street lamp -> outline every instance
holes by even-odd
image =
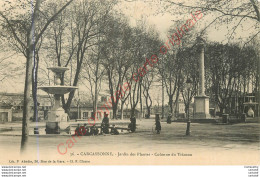
[[[191,124],[189,113],[189,108],[190,100],[189,99],[190,95],[189,95],[191,87],[192,87],[192,82],[190,78],[187,78],[186,85],[188,93],[188,99],[187,97],[188,103],[187,107],[188,106],[187,112],[188,118],[187,124],[186,135],[186,136],[190,136],[191,131],[190,130],[190,122]]]

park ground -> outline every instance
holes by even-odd
[[[75,137],[76,141],[71,148],[68,148],[67,141],[73,138],[69,135],[31,135],[29,139],[28,146],[26,151],[21,157],[19,152],[21,137],[20,133],[21,127],[20,123],[9,123],[0,125],[0,152],[8,154],[9,159],[3,159],[1,161],[8,164],[10,159],[17,160],[15,159],[26,160],[30,159],[37,160],[54,160],[60,159],[62,164],[69,164],[81,161],[78,165],[93,164],[114,164],[121,165],[125,164],[129,165],[140,164],[197,165],[231,165],[260,164],[260,151],[259,147],[260,133],[260,123],[239,123],[235,124],[209,123],[191,123],[191,136],[185,136],[186,126],[186,122],[174,122],[171,124],[162,121],[162,130],[160,134],[156,134],[155,130],[154,119],[137,119],[137,129],[135,133],[122,133],[119,135],[106,135]],[[127,126],[128,120],[114,121],[115,124],[121,124],[121,126]],[[63,156],[58,152],[57,147],[61,143],[65,144],[59,149],[64,153],[67,147],[67,151]],[[112,152],[112,156],[101,155],[104,152]],[[12,131],[3,131],[8,127],[12,127]],[[86,152],[99,152],[94,155]],[[165,157],[165,154],[171,155],[171,157]],[[122,155],[118,157],[118,153]],[[39,123],[40,125],[45,123]],[[72,159],[75,161],[70,161]]]

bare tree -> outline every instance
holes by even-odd
[[[256,60],[257,56],[255,52],[252,47],[241,48],[237,45],[225,44],[227,45],[217,44],[211,44],[207,47],[206,54],[206,67],[209,72],[207,73],[211,79],[211,83],[210,92],[215,99],[220,109],[220,113],[231,113],[230,106],[232,96],[243,96],[247,93],[249,93],[249,82],[253,80],[252,77],[256,77],[256,74],[257,68]]]
[[[28,140],[29,130],[29,125],[30,100],[30,96],[32,85],[32,79],[36,75],[32,76],[34,70],[32,63],[33,63],[35,47],[38,43],[43,34],[46,30],[50,23],[57,17],[59,13],[69,5],[72,1],[72,0],[68,1],[62,8],[60,8],[58,12],[51,16],[46,22],[44,26],[40,29],[38,34],[35,34],[35,30],[38,19],[40,6],[41,2],[40,0],[37,0],[34,6],[33,11],[30,27],[26,30],[25,29],[24,34],[21,35],[25,37],[23,38],[18,34],[16,26],[17,24],[15,20],[16,19],[9,19],[6,13],[4,12],[0,12],[0,16],[5,20],[6,26],[10,31],[10,36],[17,42],[15,48],[16,46],[18,50],[23,53],[26,58],[26,74],[25,78],[24,97],[23,123],[22,130],[21,151],[25,150],[26,145]],[[20,24],[18,19],[18,24],[23,25],[21,22]],[[34,105],[35,109],[38,107]],[[36,97],[36,95],[32,96]]]
[[[71,66],[70,79],[70,84],[76,87],[81,79],[82,74],[82,67],[83,67],[92,62],[91,66],[94,66],[94,58],[90,58],[97,45],[99,45],[99,38],[101,38],[105,28],[107,19],[110,12],[115,2],[111,1],[100,1],[102,0],[94,1],[81,0],[83,1],[79,1],[73,2],[71,6],[64,11],[56,20],[56,25],[53,25],[48,35],[49,39],[51,42],[48,47],[55,55],[52,56],[54,65],[62,66],[66,67]],[[67,100],[66,101],[63,95],[62,99],[62,103],[63,107],[68,115],[70,112],[70,106],[74,97],[75,91],[70,92]],[[66,79],[63,74],[61,84],[66,83]],[[87,71],[89,67],[85,67],[83,71],[89,73],[92,71]],[[56,11],[54,7],[54,12]]]
[[[145,118],[150,118],[151,112],[152,102],[153,104],[151,96],[149,91],[150,91],[153,81],[154,77],[154,74],[155,76],[154,72],[151,72],[145,76],[142,83],[143,91],[143,95],[145,98],[145,103],[147,111],[147,115],[146,115],[147,117]]]
[[[119,100],[116,99],[115,92],[119,90],[127,76],[129,70],[132,63],[131,56],[132,58],[132,53],[133,39],[131,38],[132,34],[132,31],[128,24],[126,20],[122,18],[116,18],[111,16],[111,20],[106,28],[106,36],[103,43],[102,50],[102,55],[104,59],[102,62],[102,64],[105,70],[106,76],[108,80],[109,92],[111,96],[109,100],[111,104],[113,111],[113,118],[116,118]]]
[[[233,27],[229,31],[228,37],[230,40],[235,33],[239,26],[247,25],[249,21],[247,20],[252,20],[253,23],[252,28],[259,29],[260,16],[259,9],[259,1],[255,0],[248,0],[245,2],[239,0],[223,1],[213,1],[201,0],[195,5],[191,5],[183,3],[174,2],[174,1],[165,0],[167,3],[166,9],[170,11],[173,7],[175,10],[178,6],[178,10],[174,13],[183,13],[183,10],[190,13],[191,9],[193,11],[198,11],[198,10],[202,11],[204,15],[208,14],[214,16],[210,23],[201,31],[201,34],[204,34],[206,30],[210,27],[215,24],[222,24],[228,21],[228,25],[230,25]],[[258,29],[254,32],[246,43],[247,43],[257,36],[260,33]]]
[[[187,112],[189,104],[194,96],[197,95],[198,88],[199,82],[199,69],[198,56],[199,58],[198,53],[196,46],[191,46],[193,47],[188,47],[184,48],[177,53],[179,54],[177,54],[180,59],[183,66],[182,68],[180,82],[178,87],[184,101],[185,107],[185,112]],[[192,82],[192,87],[189,89],[191,90],[187,90],[186,82],[189,78]]]
[[[90,86],[87,88],[90,90],[93,103],[93,112],[95,113],[97,112],[98,98],[99,93],[101,89],[101,84],[102,78],[104,75],[104,71],[106,71],[102,68],[101,61],[101,53],[99,45],[96,48],[96,50],[94,50],[92,55],[90,55],[89,60],[85,60],[87,61],[83,63],[83,71],[81,76],[82,78],[87,80]]]
[[[146,60],[145,56],[149,55],[147,48],[148,46],[144,44],[148,41],[146,41],[147,38],[146,33],[140,26],[134,29],[132,37],[135,42],[133,48],[133,52],[132,65],[130,69],[130,79],[128,76],[127,80],[129,84],[130,82],[131,87],[129,91],[129,98],[131,109],[130,117],[131,115],[131,117],[135,116],[136,107],[141,100],[141,92],[142,82],[147,72],[146,67],[145,69],[144,64]]]

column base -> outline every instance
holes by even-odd
[[[194,116],[195,119],[211,119],[211,118],[210,114],[202,113],[195,113]]]
[[[197,119],[210,119],[211,117],[209,113],[209,97],[204,95],[200,95],[202,96],[195,96],[194,99],[194,118]]]

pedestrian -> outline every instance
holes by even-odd
[[[99,133],[99,132],[98,128],[94,125],[93,129],[94,127],[94,135],[98,135]]]
[[[90,135],[95,136],[93,135],[98,135],[99,131],[94,124],[90,129]]]
[[[119,132],[116,128],[114,124],[113,123],[113,127],[111,129],[111,134],[114,135],[119,135]]]
[[[84,129],[85,127],[86,132],[85,136],[90,136],[90,131],[88,126],[87,128],[87,124],[84,124]]]
[[[131,132],[135,132],[136,128],[136,120],[135,116],[131,117],[130,120],[131,122],[128,127],[130,128]]]
[[[86,132],[85,136],[90,136],[91,135],[90,130],[90,129],[91,128],[87,127],[85,128]]]
[[[101,124],[101,128],[102,132],[100,133],[104,132],[105,134],[109,134],[109,124],[108,113],[107,115],[105,111],[104,116],[104,117]]]
[[[90,134],[89,129],[87,125],[88,124],[84,124],[84,126],[83,126],[86,132],[84,135],[87,136],[91,135]]]
[[[107,115],[105,111],[104,115],[104,119],[103,117],[102,123],[106,124],[104,125],[109,125],[109,121],[108,114]]]
[[[161,129],[161,125],[159,115],[160,114],[156,114],[155,120],[156,122],[155,121],[156,128],[155,128],[157,132],[157,134],[160,134]]]
[[[80,129],[80,124],[78,124],[75,130],[75,135],[81,136]]]
[[[171,124],[172,120],[171,121],[172,117],[172,115],[171,112],[168,116],[167,120],[167,124]]]

